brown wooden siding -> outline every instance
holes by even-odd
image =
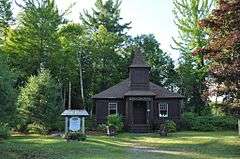
[[[177,120],[178,122],[181,116],[181,100],[177,99],[156,99],[158,100],[154,100],[154,121],[155,125],[157,123],[161,123],[165,120],[173,120],[177,122]],[[162,102],[165,103],[169,104],[168,105],[168,117],[159,117],[159,111],[158,104]]]
[[[153,112],[150,113],[150,117],[151,125],[152,125],[154,129],[157,129],[159,127],[160,123],[162,123],[167,120],[174,120],[177,124],[181,116],[181,99],[156,99],[154,100],[153,101]],[[132,122],[129,120],[133,118],[132,116],[130,117],[129,115],[133,113],[131,107],[129,107],[128,112],[126,112],[126,101],[125,100],[117,99],[97,99],[99,100],[95,100],[96,112],[96,118],[97,124],[105,123],[108,115],[108,103],[111,102],[117,102],[118,104],[118,113],[123,117],[124,121],[124,126],[127,130],[129,126],[130,126]],[[168,117],[159,117],[159,111],[158,104],[161,102],[163,102],[168,104]],[[127,115],[126,113],[127,113],[129,114]]]
[[[122,116],[125,116],[125,101],[124,101],[120,99],[100,99],[102,100],[97,100],[95,101],[96,105],[95,103],[96,109],[96,119],[98,124],[101,123],[105,123],[106,121],[106,119],[108,115],[108,103],[112,102],[116,102],[118,104],[117,108],[118,106],[118,114]]]

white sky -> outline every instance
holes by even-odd
[[[172,0],[122,0],[121,11],[121,15],[123,19],[123,22],[127,22],[132,21],[131,27],[133,28],[129,30],[129,34],[134,36],[142,34],[148,34],[150,33],[154,34],[161,45],[161,49],[165,51],[176,61],[179,57],[179,53],[176,51],[171,49],[170,44],[173,44],[172,39],[173,35],[175,38],[177,35],[177,29],[173,21],[174,17],[172,13],[173,7]],[[71,13],[67,14],[67,18],[75,22],[79,22],[79,16],[81,12],[85,9],[89,10],[94,6],[95,0],[56,0],[59,9],[62,11],[66,10],[71,4],[76,3],[74,7],[71,9]],[[18,8],[14,7],[15,15],[19,11]],[[16,1],[21,2],[21,0]]]

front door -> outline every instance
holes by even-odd
[[[147,102],[145,101],[133,101],[133,118],[134,124],[146,124],[147,108]]]

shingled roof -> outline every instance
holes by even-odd
[[[92,97],[94,99],[120,99],[125,97],[126,96],[130,95],[129,92],[131,92],[130,87],[130,82],[129,78],[128,78],[104,91],[97,94]],[[143,91],[133,92],[136,94],[131,94],[132,97],[132,95],[141,96],[155,96],[155,98],[183,98],[183,96],[177,93],[172,92],[151,82],[150,81],[149,87],[151,88],[147,91]]]
[[[182,98],[184,97],[177,93],[175,93],[170,91],[151,82],[149,82],[149,87],[148,87],[144,90],[134,89],[136,90],[130,89],[130,80],[129,78],[125,80],[123,80],[123,81],[108,89],[93,96],[92,98],[95,99],[116,99],[114,98],[120,99],[125,97],[126,96],[153,96],[156,98]],[[144,59],[143,54],[139,51],[141,50],[136,50],[132,63],[129,67],[132,69],[140,67],[143,68],[150,68],[146,63]]]

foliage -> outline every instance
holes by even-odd
[[[226,112],[231,113],[235,115],[240,115],[240,82],[239,84],[240,76],[240,27],[238,23],[240,15],[240,7],[239,9],[240,2],[237,0],[228,1],[226,0],[220,0],[217,9],[214,9],[209,17],[198,22],[200,26],[209,30],[209,40],[207,45],[199,48],[195,50],[193,54],[198,56],[199,55],[204,56],[210,64],[209,73],[208,87],[208,91],[206,91],[206,96],[219,96],[223,98],[222,109]]]
[[[74,87],[79,86],[80,90],[81,91],[76,93],[80,94],[80,100],[78,100],[82,102],[77,104],[85,106],[84,85],[84,81],[85,72],[89,72],[89,68],[91,68],[91,64],[89,62],[89,56],[86,50],[88,44],[87,43],[88,39],[86,37],[84,28],[80,24],[74,23],[68,23],[68,24],[61,26],[61,27],[58,33],[60,38],[61,44],[63,48],[63,52],[62,56],[63,56],[59,62],[58,60],[58,65],[62,65],[61,75],[58,77],[61,77],[61,80],[65,86],[67,82],[71,82]],[[78,95],[77,98],[79,98]]]
[[[179,34],[178,38],[173,39],[175,46],[172,47],[180,52],[181,56],[179,61],[179,65],[177,69],[178,74],[180,79],[178,83],[179,90],[181,94],[185,96],[185,111],[192,111],[198,113],[207,105],[202,97],[203,92],[205,88],[205,78],[207,75],[207,62],[206,64],[202,55],[192,56],[192,51],[195,49],[206,45],[208,37],[206,31],[202,30],[198,25],[198,21],[203,18],[207,17],[213,5],[214,0],[174,0],[174,8],[173,12],[175,16],[175,24],[177,25]]]
[[[0,45],[1,45],[3,40],[4,40],[6,33],[7,30],[10,25],[13,21],[13,19],[11,7],[11,1],[9,0],[1,0],[0,3]]]
[[[31,124],[28,124],[27,127],[27,132],[29,133],[36,134],[40,134],[44,135],[48,134],[48,130],[42,125],[40,124],[35,123]]]
[[[126,33],[124,32],[130,28],[130,26],[129,28],[130,23],[119,24],[122,19],[120,16],[120,8],[121,2],[118,0],[114,1],[112,0],[108,0],[104,2],[102,1],[104,0],[96,0],[95,4],[95,8],[97,9],[92,9],[92,15],[86,10],[84,10],[84,14],[85,15],[81,14],[81,19],[84,25],[91,30],[96,31],[98,30],[100,26],[104,26],[106,29],[107,30],[112,33],[116,33],[117,35],[121,36]]]
[[[86,118],[85,122],[86,120],[86,129],[89,130],[95,130],[96,128],[96,124],[95,117],[94,116]]]
[[[108,31],[105,27],[101,25],[97,31],[93,35],[92,39],[93,41],[91,50],[92,52],[92,60],[93,66],[92,71],[92,75],[95,79],[96,80],[92,81],[93,94],[95,94],[108,88],[121,81],[121,80],[126,74],[127,61],[126,60],[124,54],[121,50],[118,49],[120,45],[119,39],[120,37],[115,34]]]
[[[150,78],[151,81],[157,84],[168,88],[172,90],[176,88],[176,84],[178,80],[178,76],[175,70],[174,62],[168,54],[162,50],[161,50],[159,42],[157,41],[155,36],[152,34],[146,35],[144,34],[133,38],[129,38],[127,51],[130,52],[134,52],[136,49],[141,48],[146,60],[146,61],[149,65],[151,67]]]
[[[16,113],[16,107],[15,103],[16,99],[16,91],[14,87],[16,76],[9,68],[5,61],[7,60],[7,58],[3,56],[2,57],[1,50],[0,51],[0,121],[7,123],[9,123],[11,127],[12,126],[14,125],[14,121]]]
[[[13,29],[9,29],[6,38],[5,42],[4,47],[5,52],[10,56],[10,60],[9,64],[13,69],[18,71],[21,76],[19,80],[25,80],[31,75],[36,75],[40,70],[45,68],[50,70],[55,77],[60,70],[62,68],[54,64],[58,60],[57,58],[61,52],[61,46],[57,36],[57,30],[60,24],[62,24],[62,18],[59,14],[58,10],[55,5],[54,0],[26,0],[21,4],[17,4],[24,10],[18,16],[17,26]]]
[[[110,87],[119,82],[124,78],[126,78],[127,73],[126,69],[127,67],[128,57],[126,53],[122,47],[124,45],[126,37],[126,31],[130,28],[129,25],[131,23],[126,23],[122,24],[120,14],[120,1],[115,1],[109,0],[105,1],[101,0],[97,0],[95,4],[95,8],[92,8],[92,14],[86,10],[81,14],[80,18],[86,30],[88,36],[87,39],[86,46],[83,53],[84,53],[83,58],[87,60],[83,62],[83,80],[85,83],[84,89],[86,98],[86,103],[91,104],[91,96]]]
[[[62,101],[60,97],[61,95],[59,89],[59,87],[50,75],[49,71],[43,71],[37,76],[33,76],[29,78],[28,82],[25,86],[21,88],[17,103],[18,105],[18,110],[19,116],[23,123],[19,123],[22,124],[33,124],[40,125],[47,129],[48,131],[61,129],[61,117],[60,115],[63,110],[62,105]]]
[[[97,127],[97,131],[99,132],[106,133],[107,129],[107,125],[105,124],[98,124]]]
[[[0,122],[0,139],[7,139],[9,137],[11,133],[9,132],[11,132],[10,127],[6,124]]]
[[[65,132],[64,138],[67,140],[72,140],[85,141],[87,136],[86,135],[81,133],[82,132],[67,132],[66,134]]]
[[[171,121],[166,121],[165,124],[166,131],[170,133],[175,132],[176,132],[176,123],[174,121],[170,120]]]
[[[123,127],[123,125],[122,118],[118,115],[108,115],[107,120],[107,125],[110,126],[114,126],[117,130],[118,131],[122,131]]]
[[[184,113],[181,123],[181,128],[185,130],[189,130],[204,131],[212,131],[219,130],[217,131],[226,130],[235,130],[237,127],[237,119],[231,116],[215,116],[211,115],[203,116],[199,116],[195,114],[191,113]]]

